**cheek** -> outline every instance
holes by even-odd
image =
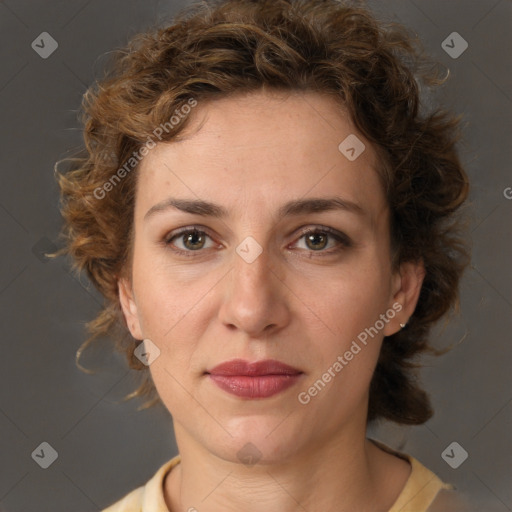
[[[380,269],[386,267],[376,259],[366,264],[363,260],[356,266],[333,273],[323,286],[309,286],[308,300],[318,314],[311,317],[323,334],[316,342],[312,341],[316,351],[314,369],[308,381],[308,386],[320,380],[315,387],[320,388],[325,384],[333,389],[333,391],[346,406],[351,402],[355,403],[363,397],[367,390],[378,358],[383,337],[383,322],[380,317],[388,310],[388,276]]]
[[[302,284],[308,288],[308,294],[303,294],[314,311],[318,313],[318,318],[322,320],[326,330],[345,343],[349,340],[355,339],[359,334],[375,324],[381,314],[385,312],[388,307],[389,295],[389,276],[381,270],[384,266],[375,260],[366,264],[363,260],[357,265],[343,267],[329,275],[329,279],[324,279],[320,282],[309,278]]]
[[[205,351],[202,343],[205,338],[204,333],[208,326],[213,314],[211,296],[215,291],[215,285],[219,280],[218,272],[210,271],[198,275],[185,266],[170,265],[161,255],[141,252],[133,265],[133,277],[137,300],[138,313],[143,335],[154,343],[160,351],[160,355],[150,367],[153,380],[157,389],[164,399],[168,398],[174,401],[181,396],[183,389],[180,384],[188,389],[193,379],[205,371],[201,365],[201,350]],[[181,398],[186,401],[191,398],[187,394]]]
[[[159,253],[141,250],[138,256],[134,261],[133,270],[134,287],[136,292],[138,312],[144,334],[148,338],[161,341],[166,345],[183,323],[195,325],[190,319],[195,316],[202,300],[209,288],[214,284],[213,277],[208,275],[198,276],[190,275],[190,270],[183,266],[173,265]]]
[[[329,328],[323,328],[324,336],[310,340],[311,370],[307,380],[299,391],[298,402],[316,413],[311,416],[330,418],[326,422],[334,428],[351,416],[366,402],[370,384],[380,351],[383,337],[382,331],[374,327],[383,309],[377,293],[371,294],[366,293],[358,287],[354,287],[346,283],[332,283],[324,296],[324,308],[322,315]],[[370,288],[374,293],[376,288]]]

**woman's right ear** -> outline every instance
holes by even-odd
[[[140,340],[144,339],[141,328],[137,305],[135,299],[131,282],[127,278],[123,277],[118,279],[118,290],[120,303],[126,323],[133,337]]]

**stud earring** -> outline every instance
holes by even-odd
[[[407,325],[407,321],[406,323],[401,323],[399,324],[402,329]]]

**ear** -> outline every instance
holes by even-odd
[[[137,306],[135,300],[131,283],[126,277],[118,278],[118,288],[121,307],[125,318],[126,323],[133,337],[136,339],[142,340],[143,338]]]
[[[426,273],[423,261],[422,260],[415,262],[406,262],[401,264],[399,271],[394,274],[392,287],[393,291],[391,300],[388,307],[396,312],[395,317],[388,322],[384,330],[384,335],[389,336],[401,330],[400,323],[406,324],[414,312],[419,298],[424,278]]]

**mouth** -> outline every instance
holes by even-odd
[[[241,398],[252,399],[268,398],[282,392],[297,383],[304,373],[300,370],[275,360],[267,360],[251,362],[239,359],[235,359],[220,364],[205,372],[212,381],[220,388],[226,392]]]

